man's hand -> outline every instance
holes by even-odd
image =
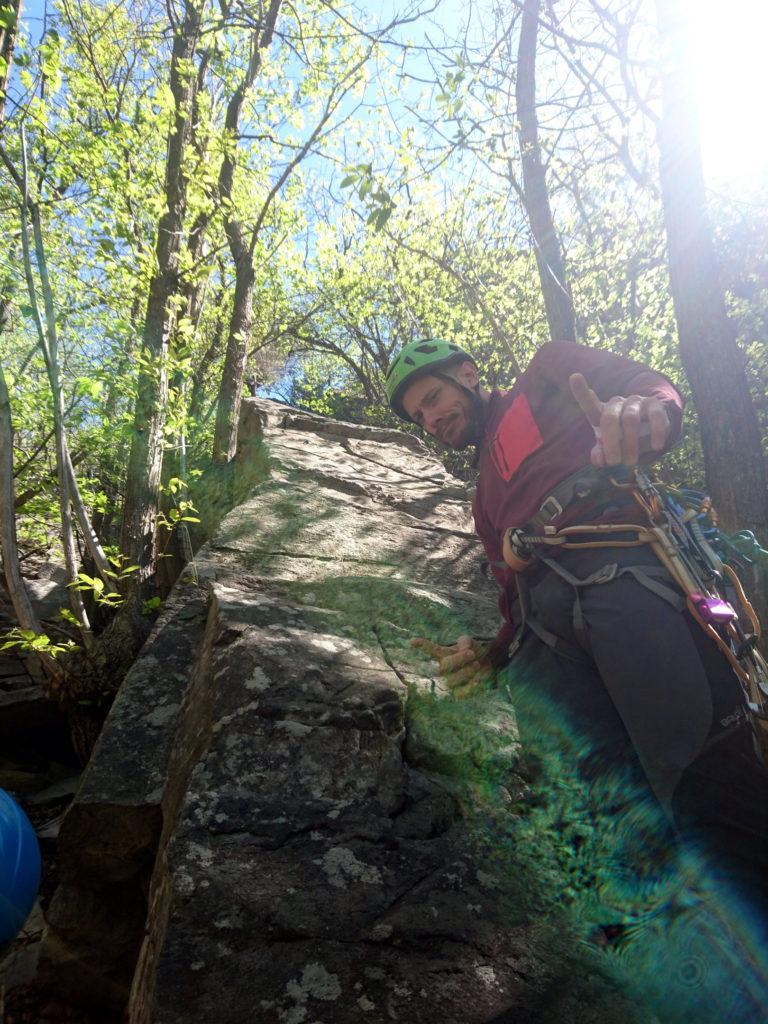
[[[591,463],[596,466],[637,465],[642,453],[649,451],[659,452],[664,449],[670,432],[670,422],[663,404],[659,399],[634,395],[626,397],[615,396],[603,403],[589,386],[581,373],[574,373],[568,378],[572,394],[594,429],[597,440],[591,452]]]
[[[411,646],[423,650],[431,657],[438,661],[438,673],[445,677],[446,684],[454,696],[460,699],[470,696],[477,690],[495,678],[495,671],[486,658],[488,644],[482,644],[468,636],[461,636],[455,645],[443,646],[422,638],[411,639]]]

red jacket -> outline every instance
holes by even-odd
[[[544,497],[561,481],[590,463],[590,452],[596,441],[593,428],[570,393],[569,376],[580,371],[601,400],[634,394],[658,398],[664,403],[671,425],[668,447],[679,438],[682,421],[683,400],[673,384],[663,375],[629,359],[604,351],[567,342],[548,342],[539,349],[511,391],[494,390],[491,395],[484,440],[480,448],[479,475],[473,506],[474,523],[502,591],[499,604],[505,620],[491,648],[491,661],[502,664],[514,633],[508,607],[515,593],[515,574],[503,565],[502,542],[507,528],[525,525],[538,510]]]

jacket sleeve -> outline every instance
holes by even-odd
[[[616,396],[638,395],[657,398],[663,403],[670,422],[670,432],[665,451],[675,445],[681,435],[684,404],[683,398],[672,382],[663,374],[625,357],[607,351],[569,342],[548,342],[540,347],[528,367],[570,397],[569,376],[579,371],[602,402]],[[655,458],[662,453],[654,453]]]
[[[511,613],[510,600],[516,589],[514,572],[504,564],[502,553],[496,533],[485,518],[476,492],[473,502],[473,514],[477,533],[483,545],[488,561],[500,590],[498,604],[503,620],[488,650],[488,659],[496,669],[503,666],[509,662],[508,649],[514,638],[517,628],[513,622]]]

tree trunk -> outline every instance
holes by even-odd
[[[766,473],[758,419],[752,402],[743,356],[737,345],[735,324],[728,318],[715,255],[711,227],[707,212],[696,106],[689,86],[690,75],[685,58],[687,44],[684,19],[679,0],[657,0],[659,33],[664,57],[662,81],[663,115],[659,131],[661,185],[667,240],[669,271],[682,360],[699,414],[707,485],[726,530],[749,528],[768,540],[768,502],[766,498]]]
[[[2,366],[0,362],[0,551],[9,594],[19,626],[39,632],[39,626],[28,598],[19,567],[15,514],[15,491],[13,473],[13,436],[10,400]],[[10,28],[0,27],[0,58],[3,62],[4,70],[0,77],[0,129],[3,125],[8,78],[10,74],[17,27],[21,9],[21,0],[17,0],[11,6],[14,12],[14,21]],[[3,293],[0,297],[0,335],[5,330],[10,314],[10,299]]]
[[[38,205],[30,200],[26,140],[23,125],[21,131],[22,173],[18,172],[4,148],[0,144],[0,158],[7,168],[21,195],[20,212],[23,264],[29,300],[41,350],[44,357],[52,395],[57,474],[61,523],[61,541],[69,580],[72,584],[77,578],[77,554],[70,507],[73,477],[67,448],[64,424],[64,405],[59,372],[57,331],[52,289],[49,278]],[[80,592],[72,586],[70,590],[70,598],[74,612],[80,623],[82,638],[86,648],[91,647],[92,639],[84,606]],[[30,245],[30,220],[44,304],[44,318],[40,313]]]
[[[13,474],[13,435],[10,399],[2,364],[0,362],[0,550],[8,591],[18,623],[22,628],[33,630],[36,634],[41,632],[40,625],[29,600],[19,566],[15,512],[15,496]],[[7,320],[9,303],[4,297],[0,297],[0,334]]]
[[[575,319],[572,299],[567,282],[565,260],[554,223],[547,189],[545,168],[542,162],[536,108],[536,55],[540,0],[524,0],[518,52],[516,87],[516,98],[519,126],[523,187],[523,198],[531,230],[551,339],[576,341]]]
[[[216,414],[213,448],[213,461],[219,464],[225,463],[234,456],[238,420],[253,318],[253,298],[255,279],[253,252],[245,227],[237,217],[231,201],[234,181],[240,115],[244,101],[262,65],[262,53],[271,43],[282,0],[271,0],[262,30],[253,35],[251,59],[244,78],[229,102],[225,122],[226,135],[232,142],[232,150],[225,150],[219,174],[219,194],[225,216],[225,231],[235,267],[236,278],[233,310],[231,317]]]
[[[5,0],[4,6],[13,12],[13,21],[11,27],[7,28],[0,26],[0,58],[3,62],[4,70],[0,76],[0,126],[3,122],[8,81],[10,76],[14,48],[22,6],[22,0]]]
[[[234,455],[236,444],[237,428],[253,318],[253,303],[255,276],[252,257],[245,244],[242,253],[236,263],[236,279],[233,310],[229,330],[216,414],[213,455],[214,462],[219,464],[228,462]]]
[[[155,532],[163,458],[163,438],[168,396],[167,358],[176,318],[174,299],[179,290],[179,255],[187,203],[187,182],[184,172],[184,151],[191,137],[191,118],[198,81],[191,66],[197,48],[206,0],[186,0],[183,19],[174,29],[170,82],[175,106],[174,126],[169,136],[165,184],[166,208],[159,221],[156,248],[156,270],[150,283],[142,346],[143,365],[139,378],[125,496],[121,548],[132,564],[141,566],[137,577],[130,577],[129,598],[141,592],[156,567]]]
[[[205,376],[219,352],[224,325],[223,319],[220,314],[217,318],[210,343],[200,359],[193,375],[191,389],[191,395],[188,410],[188,417],[194,428],[202,418],[205,395]],[[213,307],[220,311],[224,302],[224,292],[223,287],[217,294]]]
[[[749,386],[744,357],[737,344],[735,324],[728,317],[714,249],[712,231],[707,210],[696,104],[690,88],[691,76],[687,60],[687,37],[685,20],[679,0],[656,0],[659,36],[662,52],[662,93],[663,113],[659,130],[661,188],[667,239],[669,274],[679,337],[680,353],[698,413],[707,486],[725,531],[752,529],[765,546],[768,541],[768,498],[766,468],[761,442],[761,433]],[[765,588],[761,585],[760,605],[765,622]]]
[[[9,394],[2,366],[0,363],[0,552],[8,592],[18,624],[23,629],[30,630],[38,635],[43,631],[29,599],[20,568],[16,528],[13,471],[13,433]],[[63,672],[52,656],[45,654],[39,656],[41,665],[50,683],[50,694],[54,694],[62,682]],[[8,313],[9,301],[4,297],[0,297],[0,334],[4,328]]]

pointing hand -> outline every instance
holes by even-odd
[[[670,422],[663,404],[659,399],[634,395],[626,397],[615,396],[603,403],[590,387],[582,374],[574,372],[569,379],[571,392],[595,431],[596,443],[591,452],[591,460],[594,466],[636,465],[644,452],[650,451],[659,452],[664,449],[670,430]]]

